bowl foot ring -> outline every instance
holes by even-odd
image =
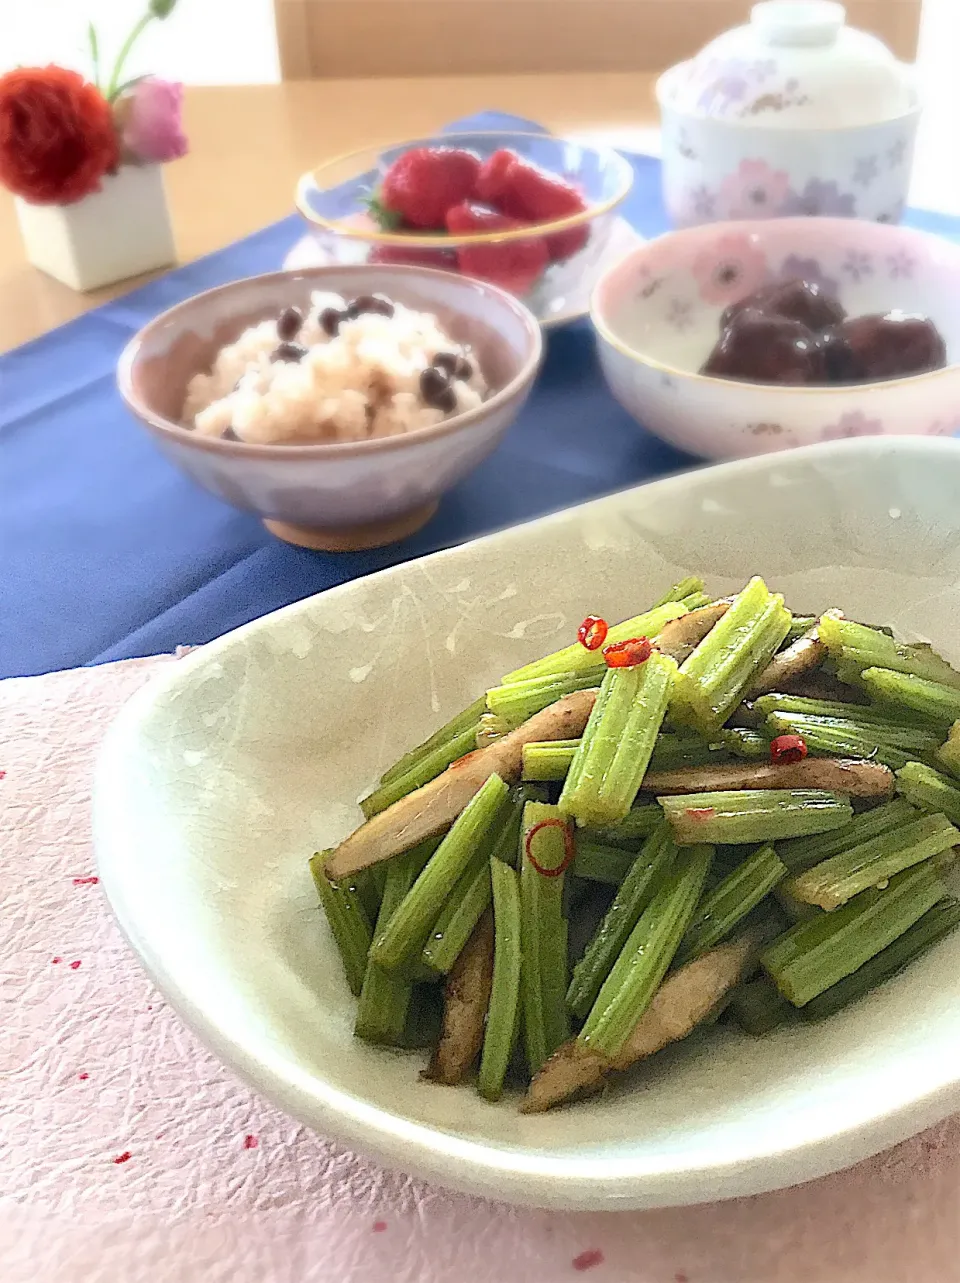
[[[411,535],[423,527],[436,513],[439,502],[433,501],[411,511],[389,519],[354,526],[320,527],[307,526],[264,518],[263,524],[270,533],[282,540],[297,546],[319,551],[342,552],[366,550],[397,542]]]

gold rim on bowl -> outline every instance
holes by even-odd
[[[634,170],[627,160],[612,148],[573,143],[582,149],[600,155],[619,172],[620,181],[617,193],[607,201],[591,205],[586,211],[557,220],[509,231],[456,235],[444,233],[392,232],[359,228],[345,223],[341,220],[324,218],[309,208],[305,194],[310,184],[324,191],[318,176],[337,167],[381,151],[440,141],[455,146],[457,138],[501,138],[506,146],[514,138],[534,138],[542,140],[551,136],[527,131],[505,131],[491,130],[453,133],[436,137],[375,144],[334,158],[303,174],[297,182],[295,197],[296,208],[307,221],[330,232],[366,243],[418,249],[448,249],[466,245],[495,244],[521,241],[578,227],[615,208],[625,199],[634,183]]]

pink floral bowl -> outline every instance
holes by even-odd
[[[120,359],[117,378],[121,396],[164,453],[196,482],[233,505],[259,513],[269,531],[293,544],[334,551],[382,546],[410,535],[434,516],[440,496],[493,451],[523,407],[534,382],[542,355],[542,335],[536,319],[520,301],[493,285],[425,267],[352,265],[307,268],[243,279],[203,293],[156,317],[131,340]],[[407,306],[435,314],[453,341],[473,348],[491,391],[478,408],[404,435],[337,443],[259,445],[198,435],[179,420],[188,381],[198,371],[208,369],[216,353],[249,326],[278,315],[288,306],[308,307],[312,291],[328,290],[350,297],[379,292]]]
[[[952,435],[960,423],[960,245],[912,229],[857,220],[801,217],[745,222],[718,223],[672,232],[643,245],[603,276],[594,292],[591,309],[603,372],[614,396],[641,425],[681,449],[709,459],[736,458],[842,438],[872,435]],[[813,280],[838,297],[850,314],[882,313],[895,309],[928,315],[941,330],[952,365],[926,374],[860,385],[824,386],[770,386],[703,376],[698,372],[717,338],[721,311],[767,282],[798,277]]]

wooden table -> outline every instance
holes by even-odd
[[[191,142],[191,155],[167,168],[168,190],[180,261],[187,261],[225,245],[291,212],[294,183],[301,173],[322,160],[373,143],[428,133],[447,121],[484,108],[496,108],[535,118],[559,132],[600,127],[650,126],[656,118],[651,75],[640,73],[531,76],[290,82],[280,85],[188,89],[186,126]],[[31,267],[24,258],[11,198],[0,191],[0,350],[8,349],[66,321],[130,287],[134,282],[85,295],[77,294]]]

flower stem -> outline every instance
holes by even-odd
[[[91,58],[93,77],[93,81],[97,89],[100,89],[100,64],[98,39],[95,27],[92,22],[88,22],[88,41]]]
[[[146,12],[134,26],[120,50],[105,95],[108,101],[112,101],[116,96],[121,74],[125,63],[135,44],[144,30],[153,20],[155,15],[151,12]]]

